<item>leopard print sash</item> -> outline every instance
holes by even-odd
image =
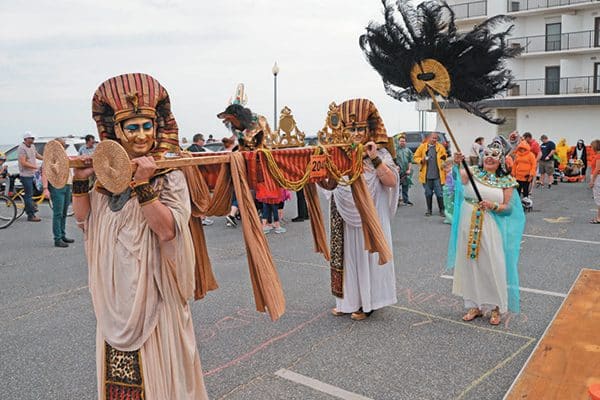
[[[105,392],[106,400],[145,400],[140,350],[127,352],[118,350],[114,348],[105,342]]]
[[[330,239],[331,259],[330,263],[331,289],[333,295],[339,298],[343,298],[343,285],[344,263],[344,221],[337,209],[333,195],[331,199],[330,224],[331,234]]]

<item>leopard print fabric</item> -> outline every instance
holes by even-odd
[[[333,295],[339,298],[343,298],[343,276],[344,242],[344,222],[336,207],[335,201],[332,196],[331,200],[330,215],[330,227],[331,231],[330,236],[331,260],[330,262],[331,290]]]
[[[141,358],[139,350],[127,352],[118,350],[114,348],[105,342],[105,373],[106,395],[106,400],[140,400],[144,399],[144,392],[143,379],[141,367]]]

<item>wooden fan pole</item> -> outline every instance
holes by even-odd
[[[461,152],[459,147],[451,130],[443,112],[438,102],[432,89],[427,85],[425,85],[428,92],[433,102],[435,107],[438,112],[455,147],[457,152]],[[466,162],[465,158],[462,159],[462,164],[468,176],[470,182],[477,197],[479,202],[481,202],[482,198],[476,185],[472,174]]]

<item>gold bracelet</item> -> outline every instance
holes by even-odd
[[[152,202],[158,199],[158,193],[155,192],[153,187],[147,182],[142,184],[135,186],[134,190],[135,190],[139,204],[143,206]]]
[[[89,179],[73,179],[72,188],[72,194],[75,198],[76,197],[84,196],[89,194],[90,186]]]

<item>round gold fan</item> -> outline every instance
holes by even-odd
[[[52,140],[45,145],[44,150],[44,164],[43,164],[46,176],[48,180],[52,185],[54,187],[58,189],[63,188],[67,183],[69,175],[69,160],[62,143],[56,140]]]
[[[446,97],[449,95],[451,84],[450,78],[447,70],[441,63],[433,59],[426,59],[415,65],[414,66],[411,71],[411,78],[413,85],[418,93],[421,93],[428,87],[441,96]]]
[[[132,174],[132,169],[130,160],[126,152],[121,145],[111,140],[105,140],[98,144],[92,156],[94,171],[98,179],[106,189],[112,193],[118,194],[124,192],[127,188],[131,180]]]

